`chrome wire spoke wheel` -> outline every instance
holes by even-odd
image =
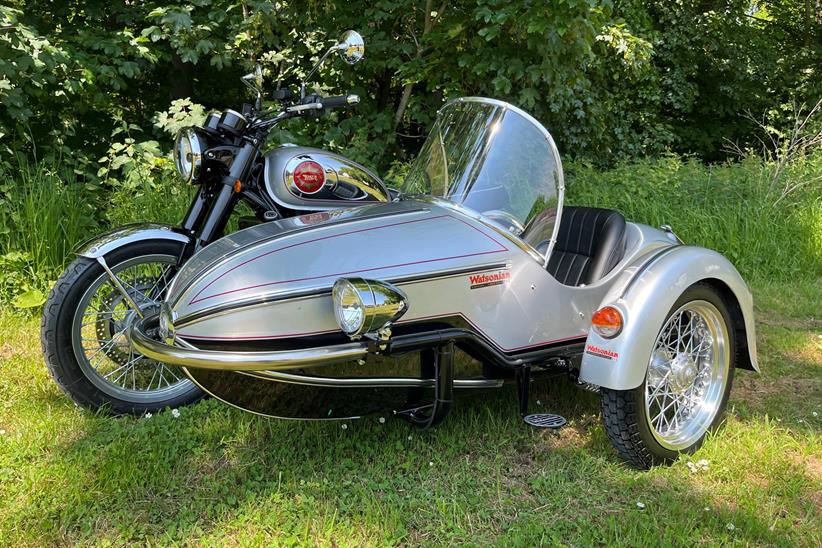
[[[694,300],[683,305],[671,314],[659,333],[650,360],[645,386],[645,410],[651,433],[660,445],[672,451],[682,451],[694,445],[712,425],[721,407],[729,374],[731,348],[728,328],[721,313],[714,304],[704,300]]]
[[[149,359],[134,351],[126,335],[127,331],[140,316],[156,313],[173,275],[176,258],[170,255],[155,254],[134,257],[113,266],[111,271],[117,279],[116,285],[107,273],[102,273],[88,287],[80,299],[72,324],[72,346],[77,362],[87,378],[102,392],[120,399],[148,404],[168,399],[192,389],[192,384],[179,368]],[[140,309],[134,310],[133,303]]]

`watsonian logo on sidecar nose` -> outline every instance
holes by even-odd
[[[477,289],[490,286],[501,285],[508,282],[510,279],[511,275],[509,271],[506,270],[488,274],[478,274],[469,276],[470,289]]]

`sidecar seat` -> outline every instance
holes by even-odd
[[[625,250],[626,226],[625,218],[619,212],[600,208],[565,206],[562,211],[557,241],[546,269],[561,283],[572,286],[588,285],[600,279],[613,269],[622,258]]]

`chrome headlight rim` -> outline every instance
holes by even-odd
[[[377,280],[369,280],[361,278],[340,278],[335,281],[332,291],[332,297],[336,322],[341,330],[353,340],[369,335],[376,334],[384,330],[406,313],[409,307],[406,294],[394,285]]]
[[[186,183],[192,183],[196,182],[200,174],[201,169],[203,148],[199,137],[193,128],[184,128],[179,131],[175,142],[173,154],[175,165],[179,174]]]

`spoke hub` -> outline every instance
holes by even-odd
[[[676,356],[670,363],[671,374],[669,378],[669,386],[676,392],[681,394],[688,390],[693,384],[698,374],[698,368],[692,356],[688,353],[680,352]]]

